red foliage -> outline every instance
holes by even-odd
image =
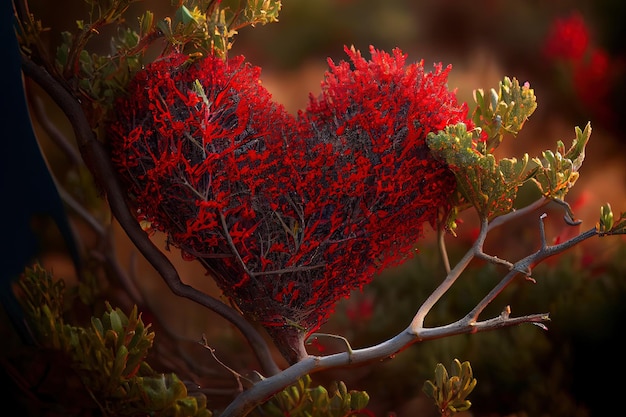
[[[422,62],[405,66],[406,56],[396,49],[392,55],[371,49],[372,59],[368,62],[356,51],[345,48],[351,62],[330,63],[319,99],[311,97],[309,106],[295,117],[276,104],[259,82],[260,71],[237,57],[224,62],[214,56],[192,62],[186,56],[174,55],[151,63],[132,80],[127,95],[117,103],[117,119],[111,126],[111,153],[140,217],[147,219],[155,229],[167,232],[172,243],[188,255],[200,260],[209,270],[220,287],[248,317],[264,325],[277,340],[286,332],[310,333],[324,323],[338,300],[371,281],[376,273],[411,256],[426,222],[435,223],[440,211],[449,209],[449,198],[455,187],[454,177],[444,165],[432,157],[425,142],[426,135],[449,124],[467,121],[467,110],[446,87],[448,70],[436,65],[433,72],[425,72]]]

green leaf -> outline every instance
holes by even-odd
[[[481,218],[489,218],[510,212],[513,208],[519,187],[531,178],[536,172],[535,167],[529,167],[529,157],[525,154],[521,159],[513,158],[503,158],[498,162],[492,153],[484,153],[479,150],[481,142],[475,137],[476,131],[468,132],[465,125],[461,123],[456,125],[448,126],[443,130],[436,133],[430,133],[427,138],[428,145],[435,156],[445,161],[457,178],[457,188],[463,199],[460,203],[466,202],[474,206]]]
[[[116,380],[122,378],[123,372],[126,367],[126,361],[128,357],[128,349],[123,345],[119,347],[116,353],[114,362],[111,371],[111,377]]]
[[[609,233],[613,227],[614,219],[610,204],[607,203],[601,207],[601,214],[599,226],[599,233],[602,235]]]
[[[175,17],[176,21],[182,22],[185,26],[191,23],[195,23],[197,24],[198,22],[191,12],[185,5],[181,5],[176,11],[175,13]]]
[[[109,316],[110,324],[112,330],[118,335],[123,335],[124,333],[124,328],[122,323],[122,319],[120,315],[119,311],[115,310],[108,312]]]
[[[444,413],[444,410],[449,410],[453,412],[464,411],[470,408],[471,404],[466,398],[476,385],[476,380],[473,375],[469,362],[462,363],[455,358],[450,369],[452,374],[450,377],[445,367],[440,363],[436,364],[434,382],[429,380],[424,383],[423,388],[424,393],[429,397],[434,400],[436,406]]]
[[[448,373],[446,369],[443,365],[439,363],[439,364],[436,365],[435,370],[435,386],[439,389],[441,389],[446,383],[448,379]]]
[[[583,131],[576,125],[575,130],[576,136],[572,143],[572,145],[569,150],[565,154],[565,158],[572,161],[573,169],[577,171],[581,167],[585,157],[585,148],[590,138],[591,134],[591,124],[588,122]]]
[[[138,39],[143,37],[149,33],[154,29],[154,15],[151,11],[147,10],[144,14],[139,17],[139,21],[140,31],[138,35]]]
[[[255,417],[268,416],[282,417],[288,415],[295,417],[344,417],[353,411],[364,410],[369,400],[367,393],[358,391],[349,391],[343,382],[332,383],[328,390],[322,386],[312,387],[310,375],[306,375],[291,386],[276,394],[269,400],[252,411],[250,415]]]
[[[548,150],[542,152],[543,159],[537,158],[533,158],[533,162],[536,166],[533,175],[533,180],[542,194],[546,197],[559,200],[563,200],[569,190],[576,182],[579,176],[578,171],[582,165],[585,155],[585,147],[588,142],[591,132],[591,127],[588,123],[584,130],[577,127],[575,129],[576,135],[569,150],[565,151],[565,147],[562,141],[557,141],[557,148],[555,152]]]
[[[313,408],[319,410],[327,410],[330,405],[330,399],[327,390],[323,386],[319,386],[315,389],[310,390],[310,392],[313,404]]]
[[[368,404],[370,399],[369,395],[365,392],[351,391],[350,396],[350,408],[353,410],[358,410],[365,409]]]
[[[186,398],[181,398],[177,400],[176,405],[176,416],[183,417],[190,416],[194,416],[198,414],[200,406],[196,398],[192,397],[184,397]]]
[[[437,389],[431,380],[426,380],[423,386],[423,390],[426,395],[430,398],[434,399],[437,391]]]
[[[599,236],[606,236],[611,235],[626,234],[626,213],[622,212],[616,220],[610,205],[611,204],[607,203],[601,207],[601,213],[599,222],[596,226]]]
[[[506,77],[499,84],[498,90],[493,89],[489,90],[489,101],[485,100],[484,91],[480,89],[474,91],[474,99],[476,103],[476,107],[472,115],[472,119],[476,126],[483,130],[487,136],[486,149],[489,154],[498,147],[503,140],[505,134],[516,136],[522,128],[524,124],[535,110],[537,106],[534,92],[527,83],[520,86],[518,79]]]

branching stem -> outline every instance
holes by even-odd
[[[545,197],[541,197],[528,205],[519,209],[514,210],[506,214],[499,216],[489,223],[488,231],[500,226],[514,219],[521,217],[530,213],[542,207],[551,201],[551,200]]]
[[[479,235],[472,247],[463,257],[454,268],[447,275],[443,282],[435,289],[418,310],[410,326],[411,332],[416,335],[418,330],[422,328],[425,318],[433,307],[450,288],[477,254],[482,252],[482,247],[488,231],[488,223],[485,218],[481,223]]]
[[[541,262],[549,257],[562,252],[583,241],[593,236],[597,235],[597,230],[595,227],[587,231],[559,244],[551,246],[544,245],[536,252],[516,262],[513,267],[503,278],[477,305],[466,317],[471,321],[475,321],[480,314],[514,279],[520,273],[530,277],[531,271],[533,266]]]
[[[309,355],[280,373],[256,383],[254,386],[240,394],[220,415],[220,417],[243,417],[270,396],[298,380],[304,375],[350,364],[361,364],[390,357],[418,341],[431,340],[460,334],[464,334],[512,326],[524,323],[540,323],[549,321],[548,314],[543,313],[513,318],[500,316],[482,322],[470,323],[466,320],[457,322],[437,328],[423,329],[418,339],[409,327],[394,337],[374,346],[321,357]]]
[[[416,342],[528,323],[543,323],[550,320],[547,313],[510,317],[509,307],[498,316],[482,321],[477,321],[480,314],[520,273],[529,277],[533,266],[549,257],[562,252],[599,233],[595,227],[559,244],[549,246],[546,241],[542,216],[540,220],[541,242],[540,249],[513,264],[482,252],[487,233],[492,229],[541,207],[551,200],[542,197],[530,205],[497,218],[490,223],[485,219],[481,220],[479,235],[471,248],[452,269],[444,255],[447,276],[421,306],[408,327],[397,335],[374,346],[353,350],[345,338],[336,336],[345,341],[348,351],[325,356],[306,355],[296,363],[282,371],[277,366],[265,341],[252,325],[234,309],[182,282],[175,268],[165,255],[156,247],[139,225],[126,204],[126,200],[109,157],[102,143],[97,140],[80,104],[61,78],[53,78],[49,73],[25,57],[23,63],[24,72],[45,90],[71,121],[82,158],[105,193],[112,212],[135,245],[160,274],[174,294],[187,298],[210,309],[231,322],[244,334],[257,356],[264,372],[269,375],[238,395],[222,413],[220,417],[243,417],[269,397],[307,374],[350,364],[361,364],[390,357]],[[508,271],[498,284],[464,317],[447,325],[430,328],[424,328],[425,318],[435,305],[449,290],[475,257],[508,267]],[[229,232],[225,216],[219,213],[224,233],[234,254],[246,273],[252,275],[238,253]],[[65,75],[71,75],[77,61],[77,56],[71,55],[65,69]],[[77,38],[76,45],[87,41],[87,32]],[[295,237],[295,232],[285,225],[287,231]],[[204,343],[215,358],[213,350]],[[571,217],[565,219],[573,223]],[[443,240],[440,236],[440,246]]]

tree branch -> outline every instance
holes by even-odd
[[[471,248],[463,257],[455,267],[449,272],[444,280],[431,294],[419,309],[412,321],[410,326],[412,334],[417,334],[418,330],[423,328],[423,323],[425,318],[432,308],[438,301],[450,288],[469,264],[478,252],[482,252],[482,247],[488,231],[488,224],[485,218],[481,223],[479,235]]]
[[[531,270],[533,266],[541,262],[549,257],[562,252],[591,237],[597,235],[597,230],[595,227],[591,229],[557,245],[549,246],[543,246],[536,252],[516,262],[511,270],[507,274],[478,304],[468,315],[467,317],[475,321],[480,314],[513,280],[520,273],[530,276]]]
[[[125,197],[103,144],[98,141],[77,99],[46,71],[24,56],[22,66],[25,74],[42,87],[61,109],[71,122],[82,157],[97,182],[104,190],[112,212],[137,248],[160,274],[172,292],[177,295],[191,300],[210,309],[231,322],[243,333],[257,357],[264,372],[270,376],[280,371],[273,359],[267,343],[252,325],[235,310],[218,300],[182,282],[174,266],[164,254],[158,249],[141,228],[126,204]]]
[[[473,333],[479,331],[484,331],[526,323],[541,323],[549,320],[547,313],[513,318],[502,315],[483,322],[475,323],[466,320],[435,328],[421,329],[419,337],[415,335],[410,326],[394,337],[372,347],[353,350],[322,357],[310,355],[276,375],[258,382],[253,386],[236,397],[220,415],[220,417],[242,417],[246,415],[272,395],[295,382],[304,375],[332,368],[349,365],[360,365],[372,361],[387,358],[405,349],[415,342],[442,338],[454,335]]]
[[[450,287],[477,253],[482,253],[482,248],[487,232],[491,229],[485,219],[481,226],[481,231],[474,245],[421,307],[409,327],[394,337],[374,346],[322,357],[314,356],[307,356],[279,374],[256,383],[253,387],[239,395],[224,411],[219,417],[243,417],[272,395],[296,381],[304,375],[335,367],[360,364],[389,357],[417,342],[482,331],[492,330],[527,323],[542,324],[549,321],[549,313],[543,313],[510,318],[510,310],[508,306],[499,316],[482,321],[477,321],[477,317],[490,302],[520,273],[530,272],[530,267],[539,263],[549,257],[562,252],[599,233],[595,227],[565,242],[551,246],[544,246],[536,252],[518,261],[495,288],[467,315],[456,322],[434,328],[422,328],[423,320],[432,307]]]
[[[491,221],[489,225],[489,231],[506,223],[512,220],[523,216],[542,207],[551,201],[551,200],[543,196],[526,206],[520,209],[516,209],[510,212],[500,216]]]

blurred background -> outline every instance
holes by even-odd
[[[285,0],[277,23],[240,30],[231,52],[262,68],[262,81],[276,99],[293,112],[306,108],[309,93],[317,95],[330,58],[336,62],[345,58],[344,47],[353,45],[369,58],[369,45],[388,51],[396,47],[408,54],[408,62],[423,60],[427,69],[435,62],[452,65],[448,87],[456,89],[460,100],[471,102],[473,89],[494,89],[505,75],[532,84],[539,106],[518,137],[504,142],[498,156],[539,156],[542,149],[554,149],[557,139],[570,145],[575,129],[591,121],[593,132],[579,181],[567,197],[582,225],[575,229],[564,224],[561,210],[548,205],[546,225],[550,243],[595,226],[602,203],[609,202],[617,214],[626,207],[626,137],[620,123],[624,118],[625,69],[624,23],[626,4],[619,0],[586,1],[424,0]],[[618,403],[625,388],[622,345],[618,342],[626,315],[626,244],[619,236],[589,241],[535,268],[535,285],[520,278],[480,318],[495,316],[509,303],[514,315],[549,312],[552,319],[548,332],[532,325],[420,343],[410,347],[391,360],[313,374],[314,381],[325,384],[342,379],[350,389],[366,390],[370,395],[370,409],[378,416],[437,416],[437,411],[420,389],[438,361],[449,367],[454,358],[471,362],[478,385],[471,397],[473,416],[597,416],[610,404]],[[90,208],[97,219],[111,228],[116,258],[135,284],[146,317],[153,322],[157,335],[153,354],[156,368],[178,372],[188,379],[212,390],[206,392],[216,408],[230,401],[237,383],[198,342],[204,333],[221,361],[244,374],[255,368],[255,360],[237,330],[218,316],[171,294],[154,270],[136,251],[116,223],[97,211],[97,205]],[[382,342],[406,328],[414,313],[445,275],[432,233],[418,243],[420,253],[413,259],[375,279],[371,285],[338,305],[335,313],[321,331],[345,336],[355,349]],[[445,324],[464,316],[506,272],[493,266],[475,263],[428,318],[427,325]],[[538,216],[537,212],[489,235],[485,251],[514,262],[539,248]],[[85,17],[84,5],[78,1],[56,2],[30,1],[31,10],[49,28],[51,45],[61,30],[74,30],[75,20]],[[98,201],[97,190],[87,191],[63,152],[56,147],[38,120],[34,123],[53,171],[81,201]],[[220,293],[200,266],[183,260],[173,247],[167,254],[176,265],[184,281],[219,298]],[[74,279],[71,263],[51,231],[43,261],[60,278]],[[452,262],[469,249],[476,232],[475,220],[468,212],[459,228],[459,237],[447,239]],[[43,100],[47,116],[66,136],[71,137],[69,125],[32,84],[30,96]],[[160,18],[172,12],[168,1],[133,3],[130,12],[151,9]],[[312,354],[327,354],[344,348],[331,338],[320,338],[309,347]],[[78,217],[74,222],[88,248],[100,241],[91,227]],[[129,304],[133,300],[109,283],[102,295]],[[537,196],[531,188],[520,193],[521,206]],[[153,236],[159,247],[166,247],[164,236]],[[107,42],[92,47],[107,48]]]

